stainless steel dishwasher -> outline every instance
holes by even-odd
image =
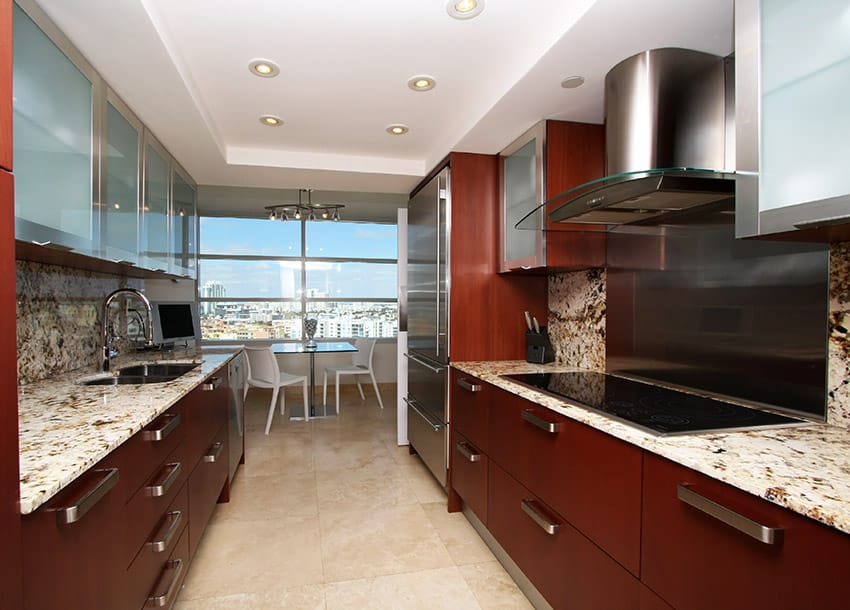
[[[244,352],[241,352],[231,360],[228,366],[229,382],[229,480],[232,481],[236,471],[243,457],[244,447],[244,427],[243,404],[245,377]]]

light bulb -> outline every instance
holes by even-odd
[[[276,214],[275,210],[272,210],[269,214],[269,220],[270,220],[274,221],[276,218]]]
[[[294,214],[294,218],[298,220],[302,219],[301,218],[301,212],[300,210],[296,210]]]
[[[323,219],[327,219],[329,215],[329,213],[327,209],[324,209],[321,214],[321,215]]]

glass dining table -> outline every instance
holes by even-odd
[[[276,354],[309,354],[309,381],[310,385],[309,400],[310,418],[317,418],[336,417],[335,408],[329,414],[327,410],[327,404],[316,405],[315,400],[316,387],[315,358],[317,353],[334,353],[355,352],[359,350],[349,342],[317,342],[315,347],[309,347],[304,343],[272,343],[272,351]],[[300,410],[290,408],[290,419],[304,419],[303,414],[299,417]],[[317,406],[321,406],[321,413],[317,411]]]

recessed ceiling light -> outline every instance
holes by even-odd
[[[270,60],[262,59],[255,59],[249,63],[249,69],[254,75],[266,78],[271,78],[277,76],[280,72],[279,66]]]
[[[283,120],[279,117],[272,115],[263,115],[258,118],[262,125],[274,127],[280,126],[283,124]]]
[[[386,131],[393,135],[403,135],[408,133],[409,129],[406,125],[400,124],[394,124],[387,126]]]
[[[567,89],[573,89],[581,86],[585,81],[584,77],[580,76],[572,76],[567,78],[561,82],[561,87]]]
[[[456,19],[470,19],[475,17],[483,11],[484,7],[484,0],[450,0],[447,4],[446,9],[449,15]]]
[[[433,77],[426,75],[418,75],[409,79],[407,84],[413,91],[427,91],[432,89],[436,86],[436,82]]]

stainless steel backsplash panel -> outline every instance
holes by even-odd
[[[829,251],[825,245],[744,240],[735,240],[732,216],[716,217],[685,226],[645,227],[622,227],[608,234],[608,261],[606,370],[657,381],[825,418],[826,400]]]

